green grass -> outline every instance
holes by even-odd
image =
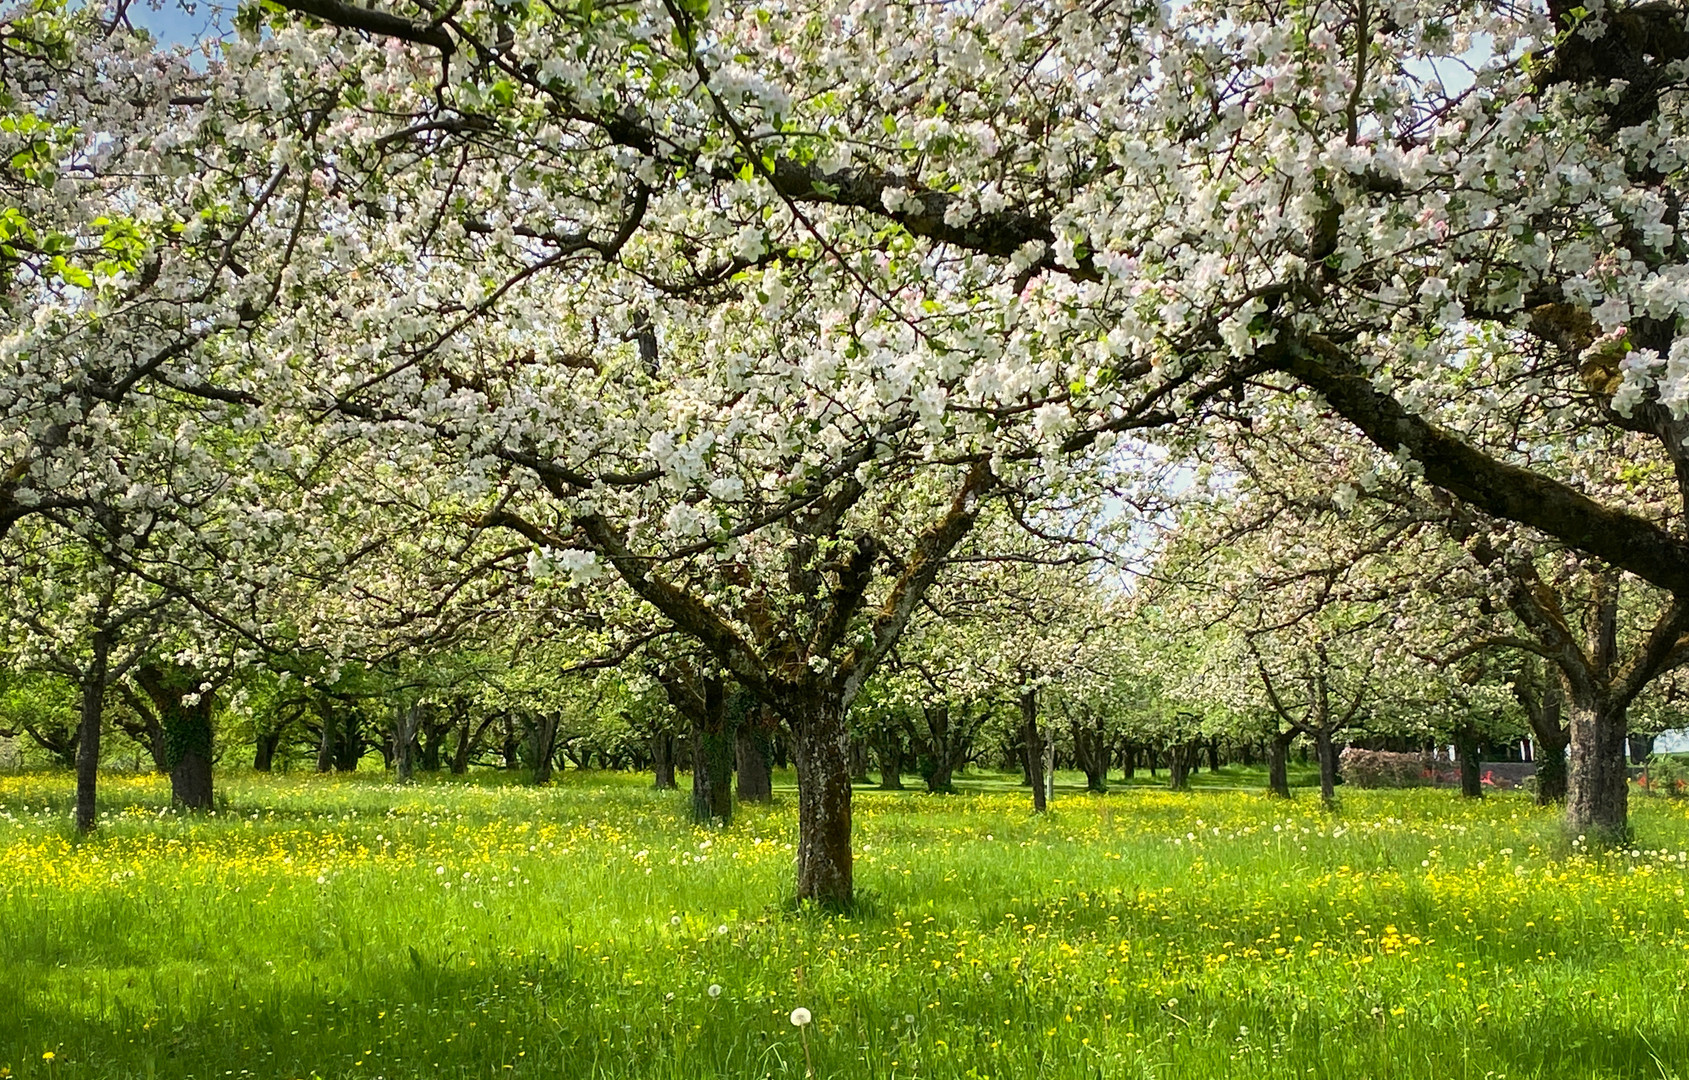
[[[223,807],[198,819],[169,814],[167,784],[152,777],[106,777],[107,818],[96,838],[77,844],[67,832],[69,777],[47,773],[0,779],[0,1068],[15,1077],[803,1077],[807,1064],[822,1078],[1689,1077],[1689,812],[1680,804],[1636,796],[1636,851],[1590,855],[1562,838],[1556,816],[1511,793],[1467,805],[1447,791],[1345,792],[1334,816],[1306,796],[1284,804],[1247,791],[1131,789],[1090,797],[1064,783],[1049,815],[1035,819],[1013,777],[971,778],[956,797],[857,792],[859,913],[841,919],[789,911],[794,814],[788,779],[774,808],[747,808],[728,830],[697,829],[684,821],[684,795],[648,791],[642,778],[569,773],[542,791],[491,778],[399,788],[374,777],[219,777]],[[816,1018],[802,1033],[787,1018],[798,1005]]]

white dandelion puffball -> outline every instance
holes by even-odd
[[[811,1023],[812,1017],[810,1010],[801,1006],[794,1009],[790,1016],[790,1021],[794,1027],[803,1027]]]
[[[707,989],[708,996],[712,998],[718,998],[722,992],[722,987],[718,984],[711,984]]]

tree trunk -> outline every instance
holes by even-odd
[[[1322,729],[1315,732],[1315,744],[1320,776],[1322,802],[1329,807],[1335,805],[1335,788],[1338,776],[1337,755],[1333,734],[1327,730]]]
[[[155,713],[149,713],[146,718],[147,728],[146,744],[156,772],[167,775],[171,770],[169,746],[165,729]]]
[[[819,688],[804,699],[794,703],[785,711],[794,735],[794,755],[797,768],[799,815],[797,899],[812,901],[825,908],[848,908],[853,902],[851,735],[845,723],[844,704],[837,694]]]
[[[748,717],[739,727],[735,734],[737,781],[737,797],[741,802],[772,803],[772,780],[771,776],[772,742],[770,735]]]
[[[876,754],[878,761],[880,776],[880,790],[900,791],[905,789],[901,779],[903,763],[903,749],[901,741],[895,733],[883,732],[876,742]]]
[[[1650,734],[1638,734],[1632,733],[1627,736],[1627,745],[1629,760],[1632,765],[1644,765],[1653,754],[1657,736]]]
[[[1295,732],[1281,732],[1271,739],[1269,747],[1269,795],[1287,799],[1291,797],[1288,781],[1288,753],[1290,745],[1295,736]]]
[[[1047,782],[1044,772],[1046,757],[1043,744],[1043,735],[1038,726],[1037,713],[1036,690],[1030,687],[1022,690],[1019,696],[1019,703],[1022,719],[1022,735],[1024,744],[1027,779],[1032,789],[1034,812],[1046,812],[1048,803]]]
[[[558,716],[554,713],[547,711],[533,715],[529,727],[528,752],[532,766],[534,783],[538,785],[549,783],[552,779],[559,722]]]
[[[1620,843],[1628,839],[1628,777],[1625,760],[1626,710],[1597,696],[1580,700],[1574,696],[1570,710],[1570,765],[1567,794],[1567,828],[1600,844]]]
[[[1191,772],[1197,767],[1200,760],[1201,747],[1198,742],[1193,741],[1168,747],[1166,753],[1168,768],[1168,784],[1169,790],[1177,791],[1188,790]]]
[[[282,730],[278,729],[260,733],[256,736],[254,755],[254,770],[267,773],[272,771],[274,760],[282,735]]]
[[[1536,765],[1536,805],[1543,806],[1566,802],[1568,787],[1568,772],[1566,755],[1569,739],[1565,732],[1559,732],[1553,743],[1539,734],[1533,752],[1534,761]]]
[[[336,761],[337,723],[337,712],[333,702],[325,699],[319,707],[320,722],[321,724],[316,769],[320,774],[333,770]]]
[[[410,783],[414,778],[417,755],[417,739],[422,707],[419,700],[396,708],[394,727],[392,735],[392,754],[396,779],[401,783]]]
[[[1137,766],[1138,750],[1128,743],[1121,751],[1121,764],[1123,780],[1128,781],[1134,779]]]
[[[727,722],[723,681],[719,678],[704,679],[702,712],[693,711],[690,742],[693,754],[693,818],[698,824],[718,820],[725,824],[732,819],[732,780],[735,748],[734,734]]]
[[[852,783],[865,785],[870,782],[869,771],[869,755],[864,740],[853,735],[849,743]]]
[[[212,775],[214,695],[211,691],[200,692],[201,680],[197,672],[170,664],[152,662],[136,668],[136,680],[151,702],[163,735],[167,767],[171,778],[173,802],[188,809],[205,810],[213,806],[213,784]]]
[[[430,773],[439,773],[443,762],[443,748],[446,737],[453,725],[441,718],[445,708],[437,704],[427,710],[425,719],[419,729],[419,754],[416,767],[422,771]]]
[[[954,793],[953,772],[964,751],[952,720],[950,706],[946,701],[933,705],[922,705],[922,714],[928,732],[919,762],[919,769],[930,793]]]
[[[1461,797],[1477,799],[1483,797],[1481,777],[1479,736],[1475,725],[1468,723],[1455,730],[1455,742],[1459,763]]]
[[[500,749],[503,768],[508,771],[518,771],[522,766],[522,733],[516,716],[513,712],[503,715]]]
[[[105,631],[97,630],[92,637],[92,658],[81,679],[81,703],[80,728],[76,756],[76,801],[74,823],[77,833],[88,834],[94,830],[97,819],[97,771],[99,762],[104,696],[107,683],[111,643]]]
[[[1071,726],[1076,762],[1085,775],[1087,792],[1104,793],[1107,789],[1106,781],[1110,755],[1110,747],[1099,720],[1089,714],[1073,720]]]
[[[675,772],[675,762],[676,740],[674,734],[667,730],[659,730],[651,736],[651,749],[655,790],[674,790],[678,787]]]
[[[459,731],[459,735],[450,766],[451,775],[465,775],[473,752],[474,744],[478,739],[479,732],[474,728],[472,719],[466,711]]]
[[[1209,772],[1216,773],[1221,769],[1220,756],[1220,745],[1218,739],[1210,739],[1206,746],[1209,764]]]
[[[366,748],[363,741],[362,718],[359,710],[352,708],[339,709],[339,719],[334,758],[334,769],[341,772],[355,772]]]

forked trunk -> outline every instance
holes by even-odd
[[[836,696],[821,689],[785,710],[795,738],[793,743],[798,785],[799,819],[797,898],[831,908],[848,908],[853,900],[851,737],[845,722],[843,702]]]
[[[1107,792],[1106,782],[1111,749],[1099,723],[1089,716],[1082,722],[1075,722],[1071,727],[1073,737],[1076,762],[1085,775],[1087,791],[1095,793]]]
[[[1596,695],[1581,699],[1575,697],[1570,703],[1570,766],[1567,791],[1567,826],[1571,831],[1603,844],[1623,842],[1628,836],[1628,777],[1625,759],[1627,718],[1625,709]]]

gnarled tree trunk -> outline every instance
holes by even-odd
[[[1621,842],[1628,837],[1628,776],[1625,758],[1626,710],[1599,695],[1577,695],[1570,701],[1570,740],[1571,758],[1567,792],[1567,826],[1575,832],[1604,843]]]
[[[418,744],[418,735],[421,723],[422,705],[420,701],[413,701],[408,704],[396,706],[392,736],[392,755],[396,780],[401,783],[407,783],[413,780],[416,767]]]
[[[794,755],[798,775],[799,829],[797,899],[813,901],[825,907],[845,907],[853,902],[851,735],[845,723],[843,702],[835,695],[820,688],[789,704],[785,710],[794,735]]]
[[[174,802],[189,809],[210,809],[213,802],[212,758],[214,695],[211,691],[199,692],[200,681],[196,672],[149,662],[136,669],[136,679],[155,707],[163,729]],[[190,704],[186,699],[196,694],[195,700]]]

